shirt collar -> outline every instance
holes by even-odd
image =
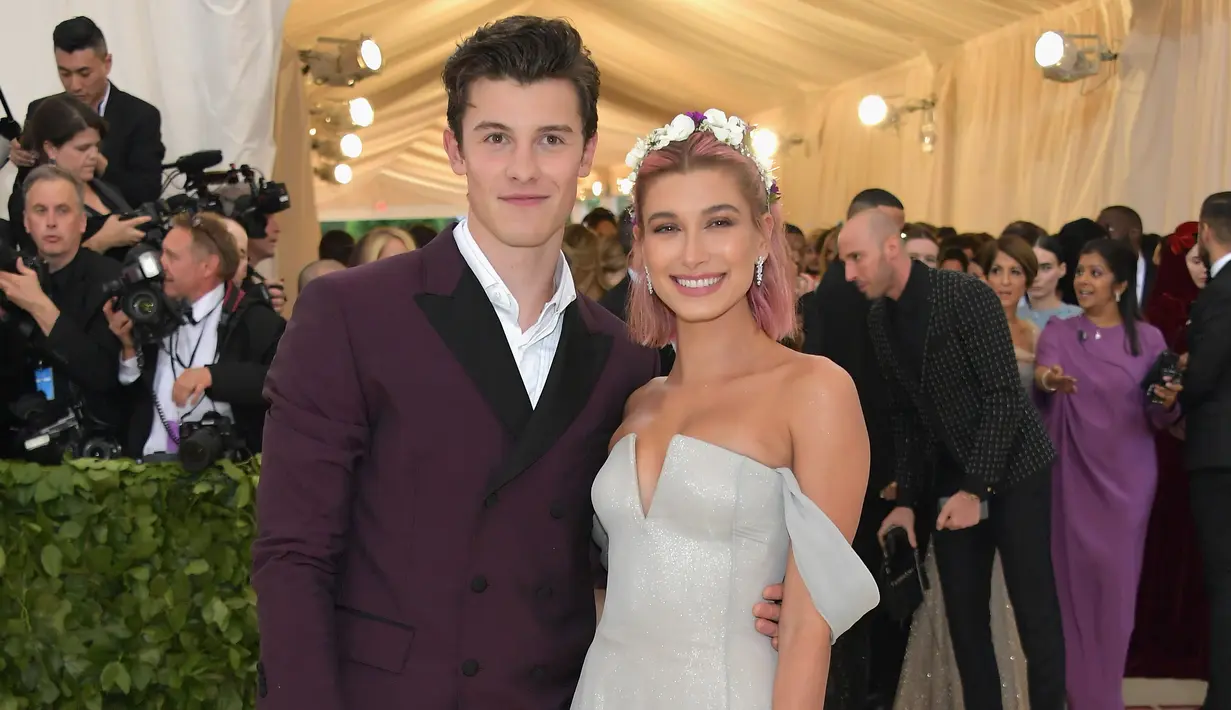
[[[929,277],[929,267],[918,261],[912,260],[908,280],[899,298],[897,303],[905,302],[909,304],[917,304],[926,291],[926,284]]]
[[[519,308],[515,299],[475,240],[468,226],[468,218],[462,218],[452,232],[460,252],[494,306],[506,312],[516,320],[519,316]],[[564,254],[560,252],[558,258],[554,281],[554,294],[545,305],[540,320],[544,317],[551,318],[560,313],[577,298],[574,280]]]
[[[106,90],[102,99],[96,109],[97,113],[101,116],[105,117],[106,108],[108,104],[112,88],[112,84],[108,81]]]
[[[1224,268],[1231,262],[1231,253],[1228,253],[1212,264],[1210,270],[1210,279],[1212,279]]]
[[[216,288],[207,293],[192,304],[192,319],[193,323],[200,323],[221,304],[225,293],[225,288],[223,284],[219,284]]]

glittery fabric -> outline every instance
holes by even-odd
[[[751,611],[766,586],[783,580],[789,549],[816,605],[838,635],[879,602],[874,579],[838,530],[817,506],[801,494],[795,476],[787,469],[774,470],[721,447],[684,436],[673,437],[648,511],[643,515],[636,476],[634,435],[619,441],[595,481],[592,494],[596,515],[595,539],[604,542],[609,572],[604,610],[572,704],[573,710],[770,710],[777,657],[768,640],[756,632]]]
[[[925,561],[927,577],[932,583],[912,621],[911,631],[894,710],[966,710],[961,683],[949,634],[938,571],[933,551],[929,550]],[[994,559],[991,595],[991,619],[994,648],[1001,681],[1003,710],[1029,710],[1025,655],[1022,651],[1012,608],[1008,596],[999,554]]]

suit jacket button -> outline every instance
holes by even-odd
[[[471,580],[470,587],[473,592],[478,593],[483,593],[488,586],[486,578],[482,575],[477,575]]]
[[[484,507],[489,509],[495,506],[498,501],[498,495],[495,493],[491,493],[484,501]]]
[[[546,599],[551,597],[553,592],[552,587],[544,585],[538,588],[536,593],[539,598]]]
[[[550,514],[553,519],[561,519],[565,517],[566,510],[564,504],[556,502],[552,504],[550,508]]]
[[[535,665],[531,670],[530,674],[533,680],[542,680],[546,674],[546,670],[544,666],[540,665]]]
[[[466,659],[461,665],[461,671],[464,676],[469,677],[475,677],[479,671],[479,663],[473,659]]]

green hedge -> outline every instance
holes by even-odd
[[[259,471],[259,459],[245,464],[226,463],[193,477],[174,464],[140,464],[130,461],[79,460],[52,467],[0,460],[0,710],[47,708],[66,710],[114,708],[239,710],[253,705],[258,641],[254,594],[249,584],[250,546],[254,531],[253,495]]]

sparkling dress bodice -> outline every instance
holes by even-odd
[[[604,610],[572,706],[576,710],[619,710],[659,708],[666,710],[770,710],[777,657],[768,640],[755,630],[751,611],[766,585],[782,582],[791,551],[813,602],[838,637],[880,600],[874,579],[839,530],[801,490],[790,469],[774,469],[719,446],[681,435],[672,438],[650,506],[643,512],[637,480],[635,434],[618,441],[591,489],[596,513],[595,537],[601,545],[609,572]]]

